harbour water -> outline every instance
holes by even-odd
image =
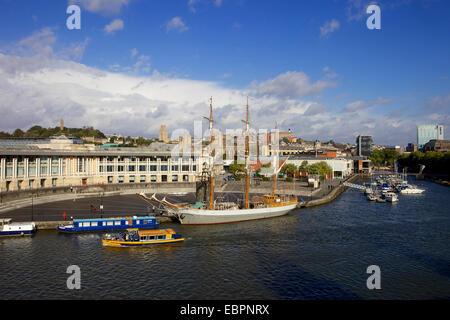
[[[332,203],[318,207],[296,210],[283,217],[242,223],[205,226],[185,226],[169,223],[160,226],[172,228],[187,239],[184,243],[143,248],[123,248],[101,247],[101,234],[61,234],[54,231],[40,231],[33,237],[0,239],[0,299],[310,299],[450,299],[450,212],[448,205],[450,188],[426,181],[417,181],[417,185],[426,189],[424,195],[399,195],[399,202],[395,204],[368,202],[360,191],[347,191]],[[369,265],[379,265],[381,272],[381,290],[369,290],[365,284],[369,275],[366,271]],[[69,275],[66,271],[69,265],[78,265],[81,271],[81,290],[69,290],[65,284]],[[126,213],[130,197],[123,197],[114,209]]]

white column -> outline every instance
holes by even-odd
[[[0,173],[1,180],[5,180],[5,176],[6,164],[6,160],[5,158],[1,158],[1,175]]]

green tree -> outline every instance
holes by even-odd
[[[13,135],[12,136],[17,138],[22,137],[24,136],[24,132],[20,129],[16,129],[13,133]]]
[[[233,174],[233,175],[239,179],[243,177],[245,174],[245,165],[243,164],[239,164],[235,162],[234,163],[230,165],[229,172]]]
[[[294,175],[298,170],[297,166],[296,166],[293,164],[287,164],[283,166],[283,167],[280,171],[280,172],[285,174],[289,177]]]
[[[299,167],[299,171],[302,172],[308,171],[307,170],[308,166],[308,162],[305,160],[304,160]]]

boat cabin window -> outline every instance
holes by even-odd
[[[98,222],[93,222],[92,221],[91,226],[96,227],[94,226],[98,226]]]
[[[108,226],[112,226],[113,224],[113,222],[112,221],[108,221],[107,224]]]
[[[140,222],[141,221],[137,220],[136,219],[135,224],[140,224]]]
[[[89,227],[90,225],[90,223],[89,222],[86,222],[82,223],[82,226],[85,227]]]
[[[116,221],[115,220],[114,225],[121,225],[121,222],[120,221]]]
[[[163,235],[159,235],[157,239],[163,239],[166,237]]]

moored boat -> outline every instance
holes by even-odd
[[[34,222],[29,222],[11,223],[12,219],[11,218],[8,218],[4,219],[0,219],[0,236],[20,236],[31,235],[36,231],[36,227]]]
[[[420,194],[424,192],[426,190],[415,187],[417,186],[410,185],[408,185],[399,192],[402,194]]]
[[[372,193],[367,194],[366,196],[369,201],[373,201],[377,200],[377,197]]]
[[[396,194],[392,192],[387,192],[384,196],[386,200],[386,201],[390,202],[394,203],[392,202],[396,202],[398,201],[398,197],[397,194]]]
[[[130,247],[145,246],[159,244],[175,243],[184,241],[183,235],[177,234],[173,229],[167,228],[169,229],[148,230],[130,229],[126,229],[126,231],[115,235],[111,234],[107,234],[102,240],[102,244],[105,246],[122,247]]]
[[[158,223],[155,217],[151,216],[143,216],[141,217],[135,216],[131,217],[120,217],[89,219],[74,219],[72,225],[58,226],[57,229],[62,232],[78,232],[101,231],[120,230],[132,228],[145,229],[158,227]]]

